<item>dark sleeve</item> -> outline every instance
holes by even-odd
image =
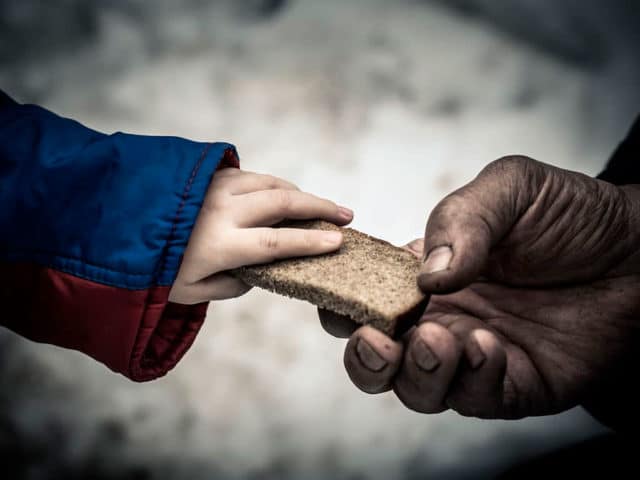
[[[636,120],[627,137],[617,148],[608,163],[604,171],[598,175],[598,178],[617,185],[636,184],[640,184],[640,115]]]
[[[595,418],[605,425],[620,433],[634,432],[638,424],[638,417],[629,413],[636,411],[638,395],[635,386],[630,378],[626,377],[627,371],[620,373],[612,373],[582,406]],[[640,115],[636,120],[625,140],[618,146],[608,163],[604,171],[598,175],[598,178],[616,185],[640,184]],[[635,360],[629,359],[629,364]]]

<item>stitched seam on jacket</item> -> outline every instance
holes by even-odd
[[[141,331],[141,327],[148,312],[152,292],[155,287],[152,285],[147,291],[138,326],[138,330],[133,343],[133,351],[128,363],[128,374],[133,378],[146,378],[143,372],[153,368],[142,363],[149,343],[153,339],[154,332],[151,333],[142,349],[139,353],[140,357],[136,358],[134,353],[140,341]],[[184,189],[181,201],[175,214],[171,229],[159,263],[153,283],[156,283],[158,278],[162,275],[171,242],[175,234],[176,227],[194,181],[197,174],[212,145],[208,143],[203,149],[199,158]],[[147,373],[148,378],[154,378],[158,376],[155,371],[151,375]],[[162,322],[163,311],[157,322]],[[175,348],[176,339],[170,344]],[[163,368],[160,361],[160,367],[155,368]],[[154,330],[158,327],[155,324]],[[134,363],[137,359],[138,364]]]
[[[172,222],[172,226],[164,248],[162,252],[158,268],[154,277],[154,283],[163,273],[167,262],[168,252],[175,234],[180,216],[183,210],[195,179],[201,166],[213,144],[208,143],[203,149],[197,162],[193,169],[190,177],[183,192],[182,198]]]

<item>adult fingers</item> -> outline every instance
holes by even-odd
[[[504,414],[504,383],[507,364],[507,355],[504,348],[496,336],[491,332],[485,329],[475,329],[470,332],[465,341],[465,354],[467,367],[462,370],[448,396],[446,402],[448,406],[462,415],[483,418],[502,418]]]
[[[507,354],[504,346],[496,334],[491,331],[489,326],[479,318],[468,313],[472,311],[490,314],[489,307],[474,292],[464,291],[445,297],[434,297],[434,301],[423,317],[427,321],[441,325],[454,335],[463,347],[463,360],[458,369],[456,376],[449,389],[445,402],[448,406],[463,415],[485,418],[494,418],[504,416],[504,384],[507,365]],[[449,302],[464,310],[446,309]]]
[[[347,316],[341,315],[331,311],[319,308],[318,313],[321,325],[328,334],[340,338],[349,338],[357,329],[360,326]]]
[[[446,197],[432,211],[426,226],[424,249],[426,258],[418,277],[418,283],[423,290],[434,293],[447,293],[461,289],[475,280],[486,266],[491,248],[501,240],[535,199],[543,182],[545,172],[543,164],[525,157],[506,157],[490,164],[470,183]]]
[[[423,413],[437,413],[447,409],[445,401],[447,393],[454,379],[463,351],[462,345],[454,335],[446,328],[435,323],[428,322],[420,325],[414,329],[408,343],[401,368],[394,382],[394,391],[403,404],[413,410]]]
[[[344,362],[345,368],[351,380],[358,388],[367,393],[379,393],[390,390],[393,378],[401,364],[403,349],[402,344],[393,340],[380,331],[368,326],[362,326],[354,333],[347,344],[344,355]]]

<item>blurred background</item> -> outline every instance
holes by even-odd
[[[441,197],[471,179],[487,163],[507,153],[522,153],[565,168],[596,175],[640,108],[640,8],[636,1],[558,0],[549,3],[535,0],[233,0],[0,0],[0,87],[20,101],[37,103],[102,131],[176,135],[201,140],[222,140],[237,144],[245,169],[275,174],[356,210],[355,227],[398,244],[421,236],[429,211]],[[312,306],[255,290],[237,300],[211,304],[205,326],[191,351],[170,375],[149,384],[133,384],[79,354],[25,341],[0,329],[0,462],[6,479],[292,479],[489,478],[509,466],[555,448],[594,436],[604,430],[580,409],[552,417],[507,422],[466,419],[450,413],[427,417],[406,410],[391,394],[367,396],[350,384],[340,362],[344,343],[323,333]]]

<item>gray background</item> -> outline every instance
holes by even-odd
[[[419,1],[407,0],[79,1],[0,0],[0,86],[21,101],[36,102],[99,130],[178,135],[196,139],[229,141],[238,145],[244,168],[283,176],[307,190],[331,198],[356,210],[355,227],[399,244],[421,235],[430,208],[444,195],[472,178],[486,163],[507,153],[522,153],[556,165],[591,174],[598,172],[640,108],[639,21],[637,2],[492,0]],[[469,420],[450,413],[425,417],[404,409],[392,395],[366,396],[349,383],[340,361],[344,342],[323,334],[312,306],[254,290],[241,299],[211,304],[205,326],[191,351],[168,377],[148,384],[133,384],[77,353],[25,341],[0,329],[0,460],[16,464],[15,478],[290,479],[485,478],[514,462],[603,431],[580,409],[552,417],[510,422]]]

